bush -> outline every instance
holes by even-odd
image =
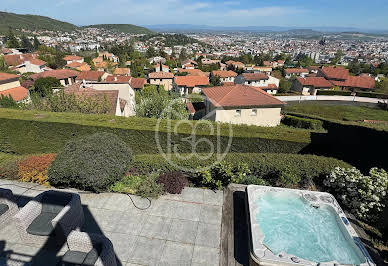
[[[180,194],[184,188],[189,183],[187,177],[181,172],[175,171],[177,172],[172,172],[160,175],[157,181],[158,184],[163,184],[164,188],[164,192],[165,191],[171,194]]]
[[[0,179],[18,179],[18,166],[20,162],[23,158],[21,156],[11,155],[13,154],[0,153]]]
[[[32,92],[37,94],[42,97],[45,97],[52,94],[53,92],[53,88],[56,88],[63,87],[58,79],[57,79],[53,77],[46,77],[44,78],[39,78],[35,81],[34,86],[32,90]]]
[[[89,190],[99,192],[104,191],[116,181],[123,177],[129,168],[132,155],[127,145],[120,138],[113,134],[107,133],[97,133],[92,135],[69,141],[65,146],[62,152],[58,154],[55,160],[49,169],[49,183],[55,186],[66,187],[73,187],[84,190]]]
[[[57,154],[44,154],[46,155],[28,156],[18,164],[18,177],[20,181],[25,182],[35,182],[35,183],[48,185],[48,170],[51,164],[55,158]]]
[[[0,108],[19,108],[19,106],[17,102],[13,99],[11,95],[6,96],[2,95],[0,95]]]
[[[123,193],[134,194],[144,197],[156,198],[163,194],[163,184],[157,184],[156,181],[159,176],[159,172],[152,172],[151,174],[141,175],[128,175],[123,178],[119,181],[114,184],[110,187],[110,191]]]
[[[377,221],[385,206],[384,204],[388,191],[388,174],[385,170],[376,168],[371,169],[368,176],[363,175],[360,171],[355,168],[344,168],[336,167],[324,181],[324,185],[332,191],[347,208],[359,218],[369,221]]]
[[[319,120],[307,118],[305,118],[289,115],[285,115],[282,121],[282,123],[288,126],[292,126],[293,127],[307,129],[318,130],[323,129],[323,122]]]
[[[194,173],[193,178],[194,182],[200,185],[213,189],[221,189],[231,183],[242,183],[246,176],[251,172],[247,164],[241,163],[234,164],[227,162],[220,162],[211,167],[209,170],[200,171],[196,173]]]
[[[347,96],[351,96],[352,92],[350,91],[331,90],[318,90],[317,93],[317,95],[330,95]]]
[[[388,99],[388,95],[386,94],[370,92],[356,92],[356,96],[361,97],[377,98],[382,99]]]

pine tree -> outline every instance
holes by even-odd
[[[35,51],[38,50],[38,49],[41,44],[36,36],[34,36],[33,45],[33,47]]]
[[[10,48],[19,48],[20,46],[19,42],[15,36],[11,28],[10,27],[7,37],[7,47]]]
[[[21,38],[21,47],[27,49],[28,52],[31,52],[33,49],[34,48],[32,44],[28,38],[24,35]]]

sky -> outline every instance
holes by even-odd
[[[47,16],[79,25],[104,24],[117,23],[143,25],[168,24],[187,24],[221,26],[280,26],[311,27],[352,27],[368,29],[377,29],[388,30],[388,0],[259,0],[137,0],[17,0],[0,0],[0,11],[4,11],[22,14],[34,14]]]

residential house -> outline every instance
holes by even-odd
[[[222,83],[229,82],[234,82],[235,78],[236,76],[237,78],[237,73],[233,71],[229,70],[230,71],[216,70],[214,71],[212,71],[212,76],[216,76],[220,78],[220,80]]]
[[[214,121],[226,123],[251,125],[273,127],[279,125],[281,120],[281,109],[284,105],[284,103],[260,89],[249,86],[238,84],[239,85],[231,86],[212,87],[204,88],[202,91],[205,96],[206,118]]]
[[[170,91],[172,89],[172,85],[174,77],[174,74],[167,72],[153,72],[148,74],[148,80],[149,84],[156,85],[158,86],[163,85],[163,86],[166,91]]]
[[[270,75],[273,69],[271,68],[273,67],[259,66],[253,66],[252,69],[253,73],[264,73],[268,75]]]
[[[323,67],[318,70],[317,76],[322,77],[328,80],[335,86],[345,90],[353,90],[351,91],[360,90],[372,90],[375,86],[375,81],[373,77],[367,76],[350,76],[348,69],[342,67],[334,66],[335,67],[329,66],[331,67]]]
[[[20,102],[24,100],[28,100],[29,96],[29,91],[25,87],[21,86],[18,75],[11,74],[5,73],[0,72],[0,97],[5,96],[11,96],[16,102]]]
[[[77,71],[68,69],[59,69],[55,70],[45,71],[43,72],[31,75],[30,78],[35,81],[40,78],[53,77],[59,80],[61,84],[62,85],[66,87],[75,83],[76,77],[80,74]]]
[[[117,84],[111,84],[114,85],[109,87],[107,86],[105,90],[103,86],[96,88],[92,88],[90,84],[87,85],[83,83],[76,83],[64,89],[65,94],[72,94],[78,97],[97,98],[103,98],[107,99],[110,103],[111,107],[108,114],[127,117],[135,115],[134,96],[134,92],[132,91],[133,95],[133,99],[125,99],[121,98],[122,96],[121,92],[119,88],[117,88]],[[130,84],[127,84],[128,88]]]
[[[73,55],[67,55],[69,56],[65,56],[64,59],[66,62],[66,64],[70,64],[75,62],[79,63],[83,63],[84,62],[84,58],[79,56]]]
[[[46,62],[42,60],[38,59],[31,59],[24,62],[24,71],[20,69],[19,72],[22,73],[30,72],[31,73],[40,73],[46,70]]]
[[[105,80],[109,74],[103,71],[84,71],[79,73],[78,74],[76,78],[76,81],[97,82],[98,81],[105,81]]]
[[[117,68],[113,71],[113,75],[128,76],[130,76],[130,72],[131,73],[129,68]]]
[[[235,82],[236,84],[240,84],[258,87],[264,87],[268,86],[268,84],[269,76],[263,73],[244,73],[236,77]]]
[[[245,66],[242,62],[230,60],[226,62],[225,62],[228,67],[232,67],[231,66],[235,69],[244,69],[245,67]]]
[[[178,93],[183,96],[183,95],[187,95],[193,93],[199,93],[201,92],[203,87],[209,85],[209,78],[205,76],[193,76],[189,75],[191,76],[176,76],[174,79],[173,88],[176,93]]]
[[[112,53],[106,52],[99,52],[99,57],[103,59],[103,60],[107,60],[112,62],[117,63],[119,62],[119,58]]]
[[[298,77],[293,83],[291,90],[301,92],[302,95],[316,95],[318,90],[325,90],[333,88],[334,86],[331,82],[326,79],[322,77],[308,77],[304,78]]]
[[[182,63],[182,68],[185,69],[195,69],[198,65],[196,61],[189,59],[185,60]]]
[[[91,67],[85,62],[81,63],[77,62],[73,62],[69,64],[68,64],[65,66],[66,68],[75,69],[79,71],[90,71],[91,69]]]
[[[309,74],[309,70],[304,68],[288,68],[284,70],[285,72],[285,78],[290,79],[292,77],[304,77]]]
[[[205,114],[206,107],[204,103],[205,102],[192,102],[188,101],[186,104],[186,109],[188,110],[189,114],[189,120],[198,120],[202,118]]]
[[[221,61],[219,60],[215,60],[208,58],[202,58],[201,61],[202,64],[205,65],[219,64]]]
[[[208,72],[203,72],[202,70],[198,69],[186,69],[178,68],[178,72],[181,73],[187,73],[188,76],[204,76],[209,77],[210,73]]]
[[[127,117],[136,115],[136,109],[135,92],[128,82],[118,83],[96,82],[82,82],[83,85],[95,90],[106,91],[118,91],[118,96],[120,103],[120,113],[116,112],[116,115],[123,116]]]
[[[131,78],[130,84],[133,89],[136,90],[140,90],[144,89],[144,87],[146,83],[146,79],[144,78]]]
[[[155,72],[170,72],[170,68],[166,65],[162,64],[157,64],[155,65],[154,66]]]

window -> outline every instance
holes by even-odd
[[[68,85],[69,83],[68,79],[66,79],[68,78],[64,79],[65,83],[65,85]]]
[[[252,109],[251,112],[251,116],[257,116],[257,109]]]
[[[238,108],[235,112],[235,116],[238,117],[242,116],[241,115],[241,110],[239,109]]]

